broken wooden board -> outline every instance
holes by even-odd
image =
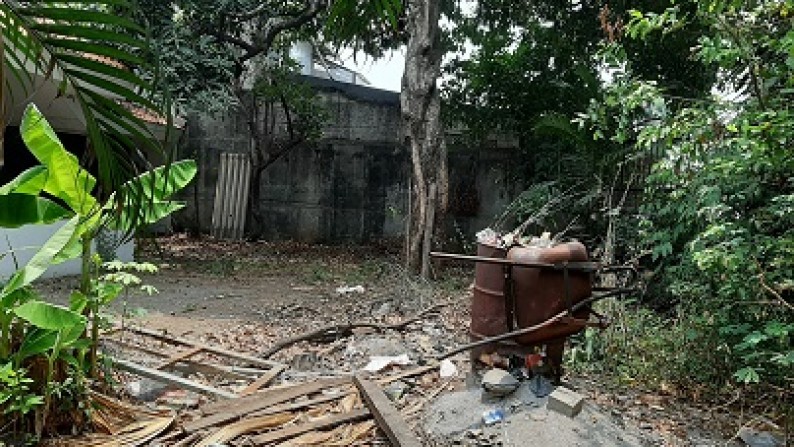
[[[364,408],[349,412],[323,418],[310,422],[274,431],[251,437],[251,440],[254,445],[263,445],[283,441],[311,431],[328,429],[343,424],[360,421],[372,417],[368,409]]]
[[[165,361],[155,367],[155,369],[164,369],[177,363],[183,360],[185,360],[203,351],[203,348],[199,347],[195,347],[187,350],[183,352],[178,353],[170,357]]]
[[[175,385],[181,388],[200,393],[208,394],[227,399],[233,399],[238,397],[236,394],[220,389],[209,386],[162,371],[140,365],[125,360],[117,359],[111,359],[113,364],[122,369],[137,375],[151,379]]]
[[[179,344],[196,348],[201,348],[203,351],[234,359],[269,368],[277,367],[282,365],[281,363],[262,359],[254,356],[239,353],[215,346],[205,344],[184,338],[167,335],[163,332],[150,329],[131,326],[125,326],[125,330],[170,342],[174,344]]]
[[[281,426],[294,419],[295,415],[291,413],[280,413],[253,418],[247,418],[223,427],[203,439],[193,447],[208,447],[215,445],[224,444],[244,434],[270,428]]]
[[[255,417],[284,412],[291,412],[308,408],[317,405],[341,399],[350,395],[352,391],[350,392],[344,392],[328,396],[323,396],[294,403],[285,405],[280,405],[257,411],[246,415],[248,417]]]
[[[367,406],[381,429],[387,436],[393,447],[421,447],[421,444],[400,413],[376,383],[365,379],[359,376],[355,376],[353,380]]]
[[[434,370],[438,370],[439,366],[439,362],[431,362],[430,364],[416,368],[393,375],[380,378],[376,381],[381,385],[387,385],[393,382],[407,378],[425,374]]]
[[[288,388],[279,389],[253,395],[230,402],[223,406],[209,406],[217,411],[220,407],[221,411],[184,424],[185,431],[192,432],[227,422],[236,420],[252,412],[305,395],[333,386],[349,383],[349,379],[332,379],[307,383]]]
[[[281,365],[272,368],[272,369],[266,372],[245,388],[240,392],[240,396],[242,397],[250,395],[256,392],[261,388],[269,383],[274,379],[282,372],[287,368],[286,365]]]
[[[187,358],[179,361],[169,368],[186,374],[201,373],[208,376],[217,375],[232,379],[250,380],[251,378],[247,368],[219,365],[209,363],[205,363]],[[110,338],[101,340],[105,343],[108,342],[126,349],[135,350],[160,358],[166,359],[170,356],[158,350]],[[263,370],[256,370],[261,374]]]

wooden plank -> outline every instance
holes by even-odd
[[[283,441],[311,431],[329,429],[339,425],[368,419],[371,415],[369,410],[362,408],[348,413],[344,413],[324,418],[314,421],[274,431],[251,437],[251,440],[254,445],[264,445]]]
[[[421,443],[402,417],[402,416],[377,384],[358,376],[354,376],[353,381],[361,393],[363,399],[366,403],[378,425],[387,436],[393,447],[421,447]]]
[[[281,426],[293,420],[296,416],[291,413],[280,413],[259,417],[247,418],[225,426],[204,438],[197,444],[193,447],[208,447],[220,445],[224,445],[228,442],[244,434],[257,431],[262,431],[263,429]]]
[[[248,414],[261,409],[333,386],[349,383],[349,378],[311,382],[288,388],[280,389],[273,392],[252,395],[245,398],[237,399],[227,405],[221,406],[223,411],[186,423],[184,429],[188,432],[194,432],[198,430],[238,419]],[[210,405],[206,407],[217,408],[219,407]]]
[[[173,384],[181,388],[196,392],[214,395],[223,398],[230,399],[237,398],[237,395],[226,391],[198,383],[172,374],[119,359],[111,359],[114,365],[120,368],[140,376],[167,383]]]
[[[288,392],[293,389],[305,387],[307,383],[300,383],[296,384],[286,384],[273,387],[261,391],[248,396],[242,397],[233,402],[227,401],[219,401],[210,403],[203,405],[200,409],[204,415],[208,415],[231,410],[233,408],[242,405],[247,405],[265,398],[269,398],[272,396],[277,396],[284,392]],[[322,384],[313,391],[307,392],[302,395],[308,395],[315,392],[341,386],[346,387],[353,386],[351,378],[345,377],[340,378],[328,378],[315,380],[312,383],[320,382]],[[295,397],[300,397],[300,394]]]
[[[202,348],[203,351],[210,352],[218,355],[243,361],[268,368],[284,365],[278,362],[266,360],[249,355],[239,353],[218,347],[198,342],[180,337],[166,335],[160,331],[145,328],[130,326],[125,326],[126,330],[177,344],[189,346],[196,348]]]
[[[218,375],[232,379],[251,380],[250,373],[248,368],[218,365],[209,363],[203,363],[188,359],[183,359],[171,368],[185,374],[192,374],[198,372],[207,375]],[[158,357],[164,358],[169,356],[162,352],[154,349],[140,346],[114,339],[109,338],[102,341],[112,343],[131,350],[136,350]],[[261,375],[261,370],[257,370]]]
[[[286,365],[282,365],[273,368],[269,371],[262,375],[240,392],[241,397],[247,396],[256,392],[261,388],[269,383],[277,376],[286,369]]]
[[[439,362],[431,362],[433,363],[400,373],[394,375],[381,378],[376,381],[381,385],[387,385],[393,382],[407,378],[425,374],[425,373],[435,370],[439,368]]]
[[[102,340],[102,342],[108,342],[112,343],[126,349],[137,350],[157,357],[166,358],[169,356],[160,350],[144,346],[139,346],[132,343],[127,342],[111,338],[107,338]]]
[[[353,391],[351,390],[337,394],[318,397],[316,398],[298,402],[291,404],[281,405],[257,411],[257,412],[250,413],[245,417],[255,417],[282,412],[291,412],[304,409],[312,406],[337,400],[350,395]]]
[[[203,351],[203,348],[199,347],[195,347],[179,353],[173,355],[166,360],[155,367],[155,369],[161,370],[181,361],[193,356]]]

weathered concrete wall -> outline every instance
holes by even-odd
[[[400,122],[399,99],[395,93],[313,79],[329,115],[320,141],[298,148],[267,169],[260,187],[263,205],[268,212],[263,233],[267,239],[292,239],[309,242],[369,241],[400,236],[404,230],[408,197],[409,153],[400,140]],[[461,233],[471,238],[474,232],[490,224],[520,190],[510,185],[505,174],[514,150],[512,144],[494,143],[493,147],[472,150],[456,147],[450,148],[452,206],[448,218],[449,236]],[[224,151],[245,152],[248,148],[248,132],[242,115],[232,113],[223,118],[191,117],[182,155],[196,157],[201,168],[194,188],[187,193],[188,207],[174,220],[177,226],[208,231],[210,227],[220,153]]]

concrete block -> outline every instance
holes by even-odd
[[[557,387],[549,396],[547,404],[547,409],[570,417],[574,417],[581,411],[584,401],[584,397],[577,393],[565,387]]]

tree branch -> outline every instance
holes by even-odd
[[[418,314],[399,323],[393,324],[383,324],[371,322],[363,322],[344,324],[338,324],[326,326],[300,335],[279,341],[259,356],[266,359],[285,348],[304,341],[335,339],[348,336],[352,334],[353,329],[360,328],[370,328],[378,331],[395,330],[404,330],[408,325],[422,320],[426,317],[437,314],[440,308],[444,306],[443,304],[437,304],[422,311]]]
[[[300,12],[295,15],[274,17],[267,20],[261,32],[255,36],[258,42],[243,55],[240,60],[244,62],[260,54],[269,50],[274,40],[282,31],[297,28],[307,23],[319,14],[319,12],[327,6],[327,0],[311,0]],[[249,20],[254,18],[261,14],[266,8],[264,4],[247,14],[237,17],[243,20]]]

